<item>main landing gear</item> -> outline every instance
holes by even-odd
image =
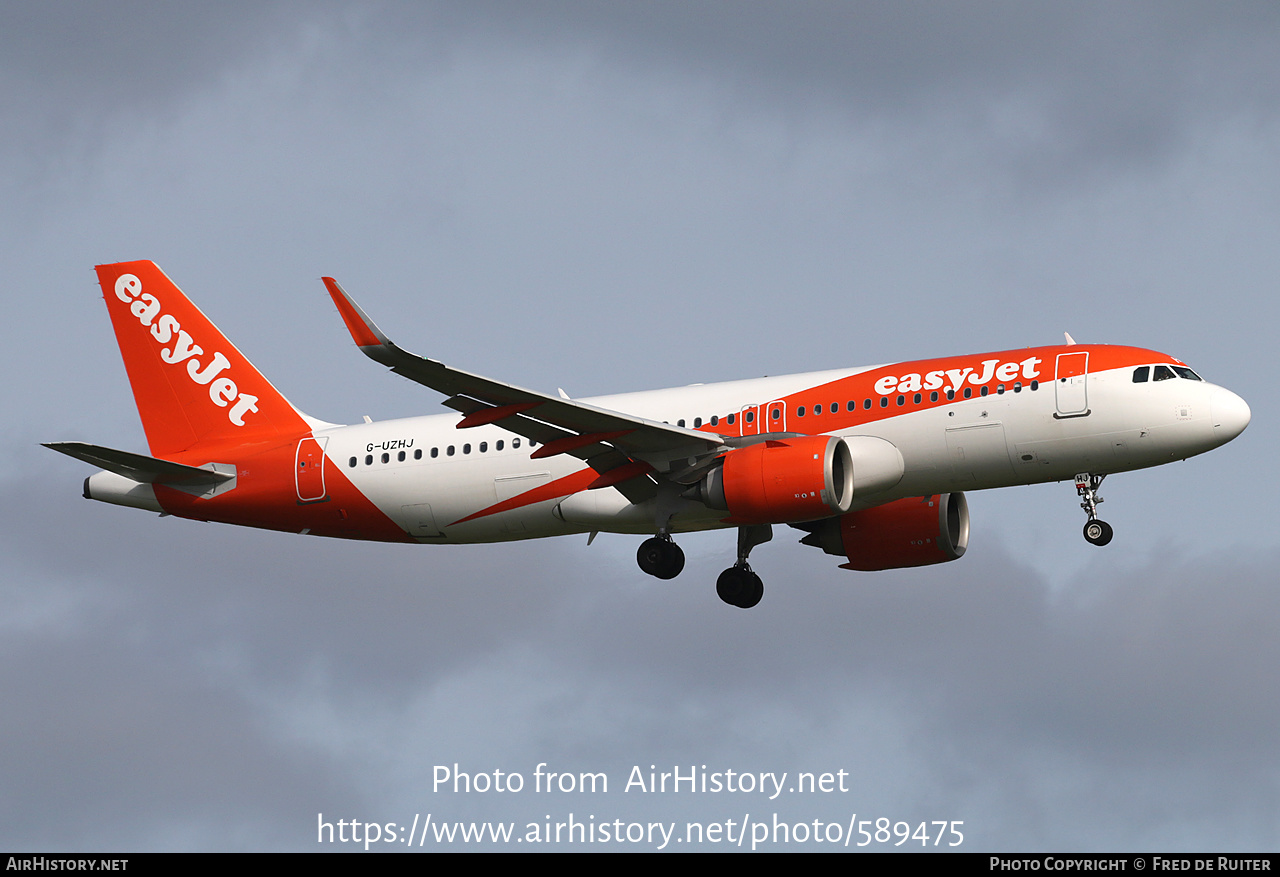
[[[1105,501],[1096,492],[1106,476],[1087,473],[1076,474],[1075,482],[1078,495],[1082,498],[1081,506],[1089,517],[1083,529],[1084,538],[1093,545],[1105,546],[1112,540],[1114,533],[1112,526],[1097,518],[1097,505]]]
[[[721,573],[717,580],[716,588],[718,596],[726,603],[739,608],[748,609],[757,605],[763,596],[764,588],[762,580],[751,568],[747,561],[750,551],[756,546],[772,539],[772,527],[768,524],[754,525],[738,527],[738,558],[735,564]]]
[[[747,559],[752,548],[772,539],[772,529],[769,524],[738,527],[738,560],[733,566],[723,571],[718,578],[716,586],[717,593],[724,602],[743,609],[752,608],[760,602],[764,589],[762,581],[749,565]],[[685,562],[684,553],[672,540],[668,533],[662,532],[646,540],[638,548],[637,561],[644,573],[663,579],[674,579],[683,569]]]
[[[719,597],[730,605],[745,609],[751,608],[759,603],[763,595],[764,587],[761,578],[743,561],[723,571],[717,579],[716,590]]]
[[[673,542],[668,534],[664,534],[648,539],[642,543],[637,552],[637,561],[643,572],[665,580],[674,579],[683,569],[685,564],[685,555],[681,548]]]

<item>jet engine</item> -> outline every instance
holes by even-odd
[[[711,508],[729,510],[733,524],[781,523],[814,520],[848,512],[855,495],[860,496],[893,487],[903,476],[903,458],[894,445],[882,439],[864,436],[841,438],[825,435],[817,435],[768,440],[729,451],[720,466],[713,470],[698,484],[697,497]]]
[[[810,532],[800,542],[823,549],[828,554],[847,557],[848,562],[840,565],[845,569],[872,571],[929,565],[958,559],[966,551],[969,532],[969,517],[966,498],[962,492],[903,499],[801,526]]]
[[[734,523],[749,524],[813,520],[847,512],[853,499],[852,462],[848,447],[841,439],[826,434],[765,441],[732,450],[724,455],[722,464],[710,472],[699,485],[699,497],[708,507],[728,510]]]

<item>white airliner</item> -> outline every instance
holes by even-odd
[[[773,523],[805,530],[801,543],[845,559],[842,568],[873,571],[957,560],[968,547],[969,515],[963,491],[1073,479],[1087,517],[1084,538],[1099,546],[1110,542],[1113,528],[1097,518],[1098,488],[1106,475],[1184,459],[1226,443],[1246,429],[1251,410],[1239,396],[1202,379],[1178,359],[1148,349],[1069,342],[1061,345],[574,400],[502,383],[408,353],[391,342],[332,278],[323,279],[359,349],[393,371],[443,394],[453,413],[343,426],[319,421],[295,409],[157,267],[143,260],[96,267],[150,448],[151,457],[73,441],[46,445],[103,469],[85,480],[84,497],[181,517],[325,536],[396,542],[479,543],[602,531],[645,535],[637,559],[645,573],[669,580],[681,572],[685,557],[671,536],[686,531],[736,527],[738,561],[719,576],[716,592],[726,602],[746,609],[759,603],[764,585],[747,563],[752,548],[771,539]]]

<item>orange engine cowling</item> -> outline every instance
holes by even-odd
[[[800,542],[824,549],[825,553],[848,558],[841,568],[865,571],[873,571],[929,565],[958,559],[966,551],[969,532],[969,517],[966,498],[962,492],[922,497],[908,498],[834,517],[806,527],[811,533]]]
[[[732,450],[724,456],[722,466],[712,471],[700,485],[699,498],[710,507],[729,510],[732,523],[745,524],[808,521],[846,512],[851,504],[854,492],[853,462],[847,443],[833,436],[815,435],[765,441]]]

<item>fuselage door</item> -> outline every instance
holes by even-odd
[[[1088,414],[1087,383],[1088,351],[1058,354],[1056,361],[1055,385],[1057,416],[1062,417],[1083,416]]]
[[[768,404],[765,415],[767,421],[762,428],[762,432],[774,433],[786,431],[786,402],[781,400],[775,400]]]
[[[301,502],[316,502],[326,499],[326,492],[324,479],[325,447],[328,436],[319,438],[305,438],[300,441],[297,449],[295,465],[295,480],[298,499]]]
[[[743,406],[739,413],[740,436],[754,436],[765,430],[761,429],[759,421],[760,406]]]

